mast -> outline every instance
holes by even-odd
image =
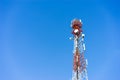
[[[72,80],[88,80],[87,73],[87,59],[85,59],[84,54],[85,50],[84,37],[85,35],[81,32],[83,32],[82,29],[82,24],[81,20],[75,19],[71,22],[72,31],[74,42],[73,58],[73,69]]]

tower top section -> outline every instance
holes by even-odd
[[[74,18],[71,22],[71,27],[74,28],[75,26],[79,26],[77,27],[82,28],[82,24],[81,20],[75,19]]]
[[[78,36],[79,37],[82,31],[81,27],[82,29],[82,24],[81,20],[76,19],[72,20],[71,25],[71,26],[73,29],[72,33],[74,36]]]

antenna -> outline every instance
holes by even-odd
[[[85,50],[85,46],[84,41],[85,34],[81,33],[83,32],[82,29],[82,21],[77,19],[74,19],[71,23],[72,30],[73,38],[69,38],[72,40],[74,40],[74,44],[73,59],[73,69],[72,80],[88,80],[87,71],[87,67],[88,63],[86,58],[85,60],[84,54]]]

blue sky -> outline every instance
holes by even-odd
[[[120,5],[118,0],[91,0],[93,1],[85,0],[86,1],[80,0],[63,0],[59,1],[51,0],[13,0],[5,0],[0,2],[0,80],[71,80],[72,74],[73,45],[73,41],[68,39],[72,36],[70,26],[71,20],[75,18],[82,19],[83,25],[83,33],[85,33],[86,52],[85,53],[86,57],[88,60],[88,76],[89,80],[120,80],[120,42]]]

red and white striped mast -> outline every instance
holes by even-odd
[[[72,31],[74,42],[74,49],[73,54],[74,52],[73,68],[72,80],[88,80],[87,71],[87,59],[85,59],[84,54],[85,50],[84,37],[85,35],[81,32],[83,32],[82,29],[82,24],[81,20],[75,19],[71,22],[71,26],[73,30]]]

